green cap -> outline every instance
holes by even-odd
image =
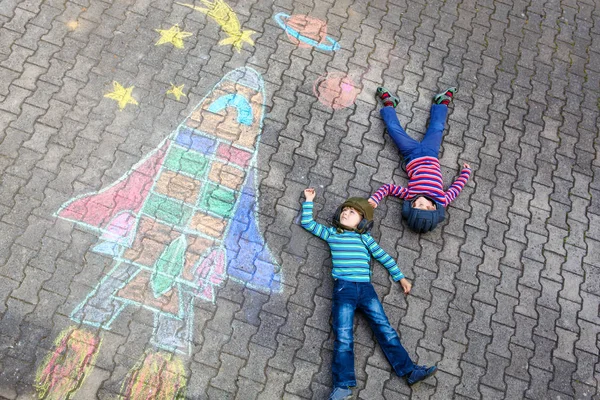
[[[348,199],[341,205],[342,209],[345,207],[351,207],[355,209],[361,213],[364,219],[371,221],[373,220],[374,208],[368,203],[367,199],[362,198],[358,197],[353,197]]]

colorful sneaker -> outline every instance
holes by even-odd
[[[433,101],[436,104],[443,104],[447,105],[452,101],[453,97],[453,95],[457,92],[457,88],[455,87],[450,87],[443,92],[438,94],[434,96]]]
[[[328,397],[328,400],[343,400],[350,399],[352,395],[352,390],[347,387],[335,387]]]
[[[378,87],[376,91],[377,96],[382,100],[384,106],[391,106],[395,108],[399,103],[399,98],[396,97],[392,95],[390,91],[383,87]]]
[[[429,367],[416,365],[414,370],[410,374],[407,380],[408,385],[411,386],[425,379],[434,374],[437,370],[436,366]]]

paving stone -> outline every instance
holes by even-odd
[[[479,257],[483,257],[483,252],[481,249],[483,240],[486,235],[486,231],[477,229],[465,225],[465,230],[467,234],[465,244],[461,247],[461,251],[468,254]]]
[[[504,392],[490,387],[483,384],[481,384],[480,389],[483,397],[487,399],[503,399],[504,397]]]
[[[461,380],[461,384],[456,387],[455,392],[460,395],[464,396],[468,398],[479,398],[480,394],[476,383],[474,382],[478,382],[480,378],[484,375],[485,371],[484,369],[478,366],[465,362],[461,362],[461,368],[463,371],[463,375]]]
[[[430,302],[432,297],[431,288],[432,283],[436,276],[436,274],[426,269],[422,268],[415,267],[413,270],[415,274],[415,278],[412,282],[413,288],[410,293],[417,298],[425,300]]]
[[[571,302],[563,299],[559,299],[559,303],[561,306],[561,317],[556,321],[556,326],[569,330],[573,332],[579,332],[579,327],[577,323],[577,314],[581,308],[581,304]]]
[[[228,400],[233,399],[233,394],[229,392],[213,387],[209,387],[207,391],[209,400],[210,399],[226,399]]]
[[[552,377],[552,373],[540,369],[535,367],[531,367],[530,371],[532,378],[529,388],[526,393],[525,392],[526,397],[537,398],[545,398],[548,394],[548,388],[549,382]]]
[[[306,339],[302,348],[297,351],[296,355],[297,357],[306,361],[311,362],[318,365],[321,361],[320,351],[324,341],[326,341],[329,335],[329,332],[325,332],[318,329],[311,328],[307,326],[305,330]]]
[[[593,345],[593,339],[598,333],[598,328],[596,325],[588,323],[585,321],[581,320],[578,322],[580,329],[580,335],[575,345],[576,349],[580,349],[596,355],[598,354],[598,348]]]
[[[457,279],[474,285],[478,285],[479,281],[476,274],[477,268],[481,263],[481,258],[475,256],[461,251],[460,255],[461,259],[460,270],[457,272],[456,277]]]
[[[293,356],[298,349],[302,346],[302,342],[298,340],[292,338],[281,334],[278,334],[276,339],[278,343],[278,348],[277,352],[274,357],[269,360],[268,365],[271,367],[277,368],[281,370],[289,373],[293,373],[293,366],[289,364],[289,361]]]
[[[467,325],[468,325],[472,318],[472,316],[466,313],[451,308],[447,311],[450,316],[450,321],[448,330],[444,333],[444,337],[465,345],[468,344],[468,340],[466,336]]]
[[[533,340],[535,344],[535,350],[534,357],[530,361],[531,365],[550,371],[552,371],[553,367],[551,361],[551,355],[552,351],[556,348],[557,343],[555,341],[533,334]]]
[[[218,356],[223,345],[225,343],[229,340],[230,336],[210,329],[206,327],[204,334],[205,339],[201,351],[194,355],[194,360],[196,361],[217,369],[220,367],[220,362]]]
[[[268,301],[268,297],[266,294],[250,289],[246,288],[244,291],[244,302],[241,309],[235,316],[236,319],[240,319],[241,321],[246,322],[255,326],[259,326],[261,322],[259,316],[260,311],[263,304]]]
[[[436,391],[434,395],[429,398],[441,399],[448,395],[446,393],[452,393],[460,381],[459,378],[448,374],[442,371],[438,371],[436,374],[436,378],[437,382],[436,387]],[[402,397],[396,397],[397,395],[392,398],[404,398]],[[386,398],[390,398],[390,396],[386,396]],[[384,391],[384,396],[386,394]]]
[[[10,86],[7,92],[8,95],[2,105],[2,109],[9,112],[13,114],[19,114],[22,108],[22,104],[25,99],[31,95],[31,91],[17,86]]]
[[[518,303],[518,300],[513,297],[507,296],[500,293],[496,293],[496,297],[498,301],[498,304],[496,308],[496,313],[494,313],[492,317],[492,321],[496,321],[511,327],[515,327],[514,315],[513,311]]]
[[[306,382],[311,381],[313,376],[318,370],[318,365],[302,360],[296,359],[294,362],[295,369],[292,381],[285,385],[286,392],[292,393],[302,397],[303,398],[310,398],[312,395],[312,391],[306,386]]]
[[[462,354],[464,354],[466,350],[466,346],[462,344],[449,339],[443,338],[442,340],[442,344],[444,347],[444,355],[442,359],[438,365],[437,365],[440,370],[456,376],[460,376],[462,372],[459,365]]]
[[[29,267],[25,269],[25,277],[22,284],[20,285],[18,289],[12,291],[10,296],[35,305],[39,302],[38,293],[42,284],[51,277],[51,274],[43,270]]]
[[[539,319],[539,323],[534,331],[535,334],[538,334],[552,340],[556,340],[557,338],[555,331],[555,324],[559,314],[558,312],[542,307],[538,306],[537,309],[540,315]]]
[[[447,329],[447,323],[433,318],[425,317],[425,326],[426,324],[425,334],[424,338],[420,342],[420,346],[433,351],[439,353],[443,352],[442,341],[442,336],[443,332]]]
[[[542,287],[541,297],[537,299],[537,304],[556,311],[560,311],[559,305],[557,301],[558,295],[558,291],[562,289],[562,284],[542,278],[540,280]]]
[[[247,359],[249,354],[248,343],[251,336],[257,332],[257,328],[246,323],[241,322],[235,319],[232,324],[233,333],[229,342],[223,346],[223,351],[240,358],[241,359]]]
[[[320,281],[312,277],[302,274],[298,274],[298,284],[305,289],[300,292],[296,292],[293,296],[290,297],[290,301],[297,305],[303,306],[305,310],[306,309],[313,309],[314,307],[313,297],[317,287],[320,285]]]
[[[210,381],[211,386],[213,386],[226,392],[233,393],[235,392],[237,388],[236,382],[239,370],[243,364],[243,359],[232,356],[226,353],[221,353],[220,360],[221,358],[221,367],[219,370],[219,374]]]
[[[452,294],[435,288],[431,289],[433,295],[431,305],[427,310],[425,314],[441,321],[448,322],[448,316],[447,312],[449,307],[450,302],[452,299]]]
[[[477,292],[473,298],[486,304],[492,307],[494,307],[498,304],[495,295],[494,297],[495,289],[498,285],[500,280],[497,278],[484,273],[478,273],[477,277],[478,276],[480,284]],[[489,315],[493,312],[491,308],[485,307],[486,310],[490,310]]]
[[[311,310],[307,308],[299,306],[290,302],[288,305],[288,312],[289,310],[288,318],[285,324],[281,327],[279,331],[283,334],[288,335],[299,340],[304,340],[303,328],[309,315],[311,315]]]
[[[457,281],[455,285],[456,288],[454,300],[450,303],[450,307],[455,308],[466,313],[471,314],[473,313],[472,299],[474,294],[477,290],[477,287],[464,282]]]
[[[240,375],[257,382],[264,384],[266,381],[265,369],[268,361],[275,354],[274,350],[263,347],[254,343],[249,343],[250,356],[246,359],[248,360],[246,366],[240,370]]]
[[[238,391],[235,399],[256,399],[260,392],[264,391],[264,385],[248,379],[242,378],[238,378],[237,384],[238,386]]]
[[[509,364],[509,359],[490,353],[487,357],[488,363],[487,373],[481,379],[481,383],[496,389],[503,393],[506,389],[506,385],[504,381],[504,376],[505,370]],[[484,392],[481,394],[485,396]]]
[[[261,400],[268,400],[280,398],[283,398],[283,393],[285,384],[289,382],[292,378],[290,374],[284,372],[273,368],[267,368],[267,375],[269,379],[267,380],[268,384],[266,385],[264,390],[259,394],[258,399]]]

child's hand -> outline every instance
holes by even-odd
[[[367,200],[370,205],[374,208],[377,208],[378,204],[373,200],[370,198]]]
[[[468,163],[464,163],[463,166],[463,168],[467,168],[471,169],[471,167]]]
[[[308,188],[304,190],[304,195],[306,199],[306,201],[311,202],[312,202],[316,194],[315,189],[313,188]]]
[[[410,290],[411,292],[412,285],[406,278],[402,278],[400,281],[400,283],[403,289],[405,295],[409,294]]]

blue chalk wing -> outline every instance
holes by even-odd
[[[256,173],[255,169],[251,169],[246,183],[241,192],[237,208],[224,241],[228,259],[227,273],[229,277],[242,282],[261,291],[274,292],[281,292],[281,273],[279,265],[271,253],[258,226],[258,204],[255,185]]]

